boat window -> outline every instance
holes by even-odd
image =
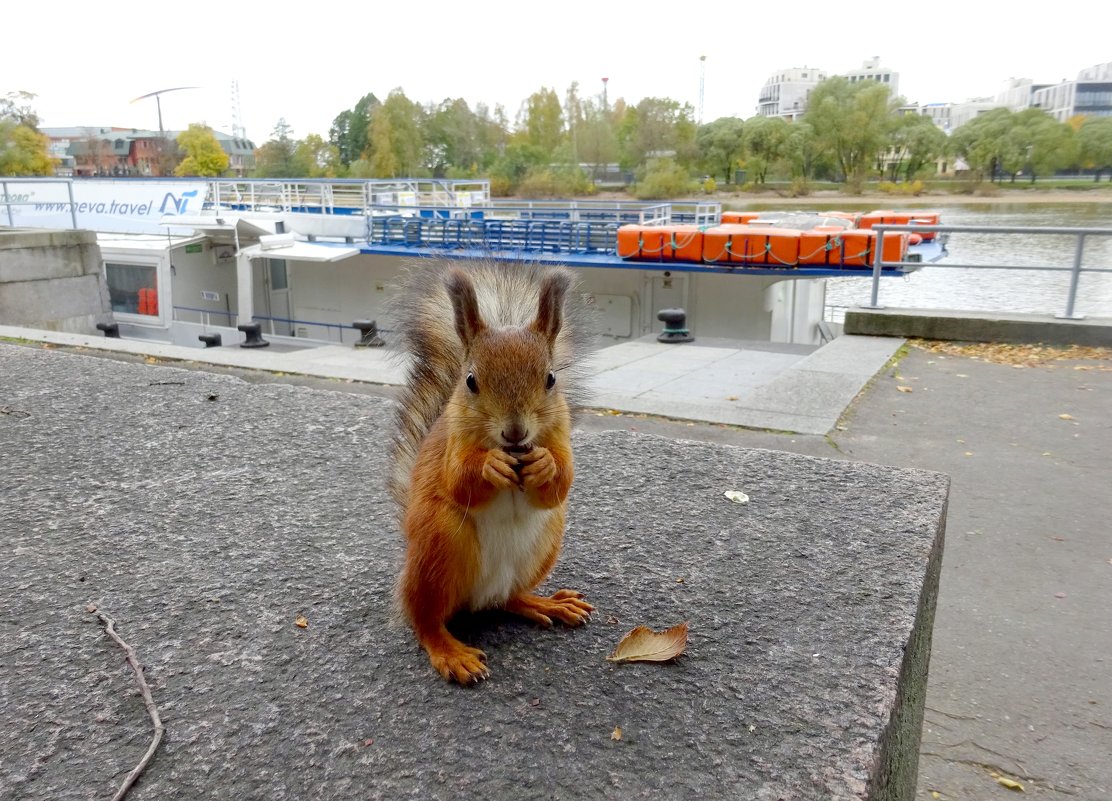
[[[270,271],[270,285],[272,290],[284,290],[288,288],[288,282],[286,261],[278,259],[268,259]]]
[[[105,263],[105,268],[112,312],[158,316],[157,294],[157,269],[155,265],[126,264],[122,263]]]

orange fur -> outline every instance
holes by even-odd
[[[408,542],[398,595],[416,637],[443,678],[466,684],[488,677],[484,653],[459,641],[447,630],[447,622],[461,610],[497,606],[547,626],[554,618],[573,626],[586,622],[593,607],[578,593],[565,589],[546,599],[532,593],[551,571],[561,550],[568,493],[574,476],[570,436],[570,410],[561,392],[546,385],[555,368],[552,362],[553,343],[559,331],[563,288],[542,291],[536,320],[527,327],[489,328],[479,315],[475,295],[463,273],[451,273],[449,281],[459,335],[466,348],[462,375],[438,418],[420,444],[409,481],[403,528]],[[519,444],[529,450],[516,456],[505,450]]]

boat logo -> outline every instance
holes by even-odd
[[[165,195],[160,208],[160,213],[165,214],[184,214],[189,200],[197,196],[198,190],[194,189],[189,191],[182,192],[180,198],[169,192]]]

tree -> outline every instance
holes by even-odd
[[[13,92],[0,99],[0,175],[20,176],[51,175],[54,169],[54,161],[49,154],[49,140],[37,130],[38,118],[30,104],[36,95],[25,92]]]
[[[576,145],[580,159],[592,165],[595,178],[599,177],[601,171],[609,164],[618,160],[618,145],[612,113],[602,105],[601,100],[588,99],[582,103],[583,121],[577,126]]]
[[[424,161],[423,114],[421,107],[406,97],[402,89],[398,88],[390,93],[386,101],[374,110],[371,117],[370,141],[367,154],[372,175],[381,178],[392,178],[422,174]]]
[[[730,183],[744,150],[744,124],[741,119],[734,117],[724,117],[698,127],[696,135],[696,145],[698,149],[700,166],[707,174],[723,176],[725,183]]]
[[[39,176],[52,175],[54,170],[54,160],[49,157],[49,139],[35,129],[0,116],[0,175],[13,176]]]
[[[745,162],[754,182],[760,184],[765,182],[768,170],[782,155],[782,149],[788,137],[790,124],[781,118],[757,116],[746,121],[744,134]]]
[[[270,139],[256,150],[256,166],[254,172],[255,177],[290,178],[307,176],[307,165],[298,165],[294,157],[296,144],[291,137],[292,127],[281,117],[272,132]]]
[[[304,175],[315,178],[335,178],[343,173],[344,167],[340,161],[338,148],[326,141],[319,134],[310,134],[296,143],[292,159],[294,166]]]
[[[880,152],[888,145],[890,133],[898,122],[895,113],[896,104],[887,86],[873,81],[851,82],[844,77],[838,76],[823,81],[812,91],[804,121],[814,129],[818,146],[832,157],[847,182],[859,189]]]
[[[185,159],[173,170],[176,176],[191,176],[214,177],[222,175],[229,166],[229,157],[216,138],[211,128],[203,124],[191,123],[186,131],[182,132],[177,138],[178,147],[185,152]]]
[[[820,154],[814,130],[808,123],[797,121],[790,125],[780,149],[781,156],[788,164],[793,178],[806,182],[814,175]]]
[[[625,108],[617,128],[621,166],[625,169],[633,169],[653,158],[672,158],[676,164],[685,169],[690,168],[698,158],[698,150],[695,143],[696,127],[692,119],[694,109],[688,104],[682,104],[668,98],[651,98],[643,98],[635,107]]]
[[[951,134],[950,145],[955,155],[964,160],[973,173],[977,181],[983,180],[986,175],[994,181],[1002,162],[1010,162],[1014,156],[1006,151],[1012,145],[1007,140],[1007,135],[1012,126],[1013,112],[1006,108],[997,108],[983,113],[958,128]]]
[[[346,167],[362,157],[367,149],[369,141],[369,131],[371,115],[381,103],[372,92],[361,98],[352,109],[341,112],[334,120],[329,132],[329,141],[337,150],[341,164]]]
[[[523,133],[525,141],[542,152],[547,160],[551,160],[564,139],[564,125],[563,110],[558,96],[554,90],[542,87],[525,101],[519,116],[519,132]]]
[[[1079,148],[1080,158],[1084,166],[1095,170],[1094,181],[1099,182],[1101,174],[1104,170],[1112,170],[1112,117],[1089,117],[1081,124],[1077,131],[1077,140]],[[1112,181],[1112,174],[1108,180]]]
[[[890,164],[892,180],[896,179],[902,170],[904,180],[910,181],[928,164],[944,154],[947,143],[946,134],[934,124],[930,118],[924,115],[912,113],[901,116],[891,136],[891,148],[896,157]]]
[[[444,177],[452,170],[475,176],[485,159],[480,136],[480,121],[463,99],[446,99],[437,106],[429,108],[425,116],[425,164],[434,177]]]

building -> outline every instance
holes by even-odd
[[[1007,108],[1014,112],[1022,111],[1033,106],[1035,92],[1045,88],[1048,84],[1036,84],[1030,79],[1024,78],[1018,79],[1010,77],[996,97],[996,106]]]
[[[844,76],[852,83],[871,80],[888,86],[892,97],[898,96],[899,73],[893,71],[880,65],[879,57],[875,56],[865,61],[860,69],[845,73]]]
[[[829,77],[826,72],[808,67],[783,69],[768,78],[761,90],[757,112],[762,117],[780,117],[790,121],[796,121],[806,110],[807,102],[811,92],[819,83]]]
[[[40,129],[50,140],[50,155],[59,159],[58,175],[95,176],[158,176],[172,173],[173,166],[177,163],[176,140],[181,131],[155,131],[112,127],[79,126]],[[255,144],[248,139],[214,131],[215,137],[229,157],[228,173],[240,177],[246,176],[255,166]]]
[[[1112,116],[1112,62],[1107,62],[1080,71],[1076,79],[1041,88],[1033,93],[1032,105],[1041,108],[1063,123],[1076,115],[1095,116]]]

